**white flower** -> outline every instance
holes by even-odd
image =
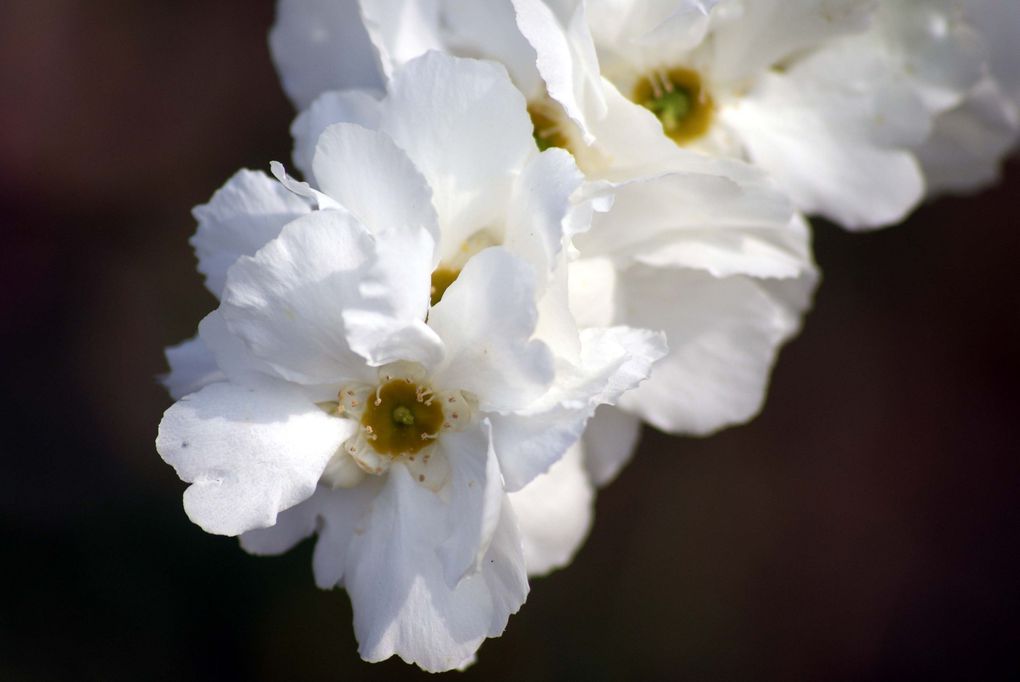
[[[416,50],[428,47],[496,59],[505,65],[527,99],[539,147],[567,146],[589,180],[581,195],[605,199],[580,206],[598,209],[591,231],[574,239],[580,256],[569,264],[571,307],[582,327],[626,324],[639,319],[648,327],[667,331],[672,352],[656,366],[654,377],[626,397],[627,412],[603,407],[585,432],[582,462],[562,461],[546,477],[563,479],[561,542],[550,542],[547,535],[557,530],[547,523],[523,524],[532,572],[544,572],[567,561],[590,523],[590,484],[578,483],[577,471],[584,467],[590,480],[603,485],[619,471],[636,443],[640,416],[666,431],[703,434],[750,418],[759,410],[779,345],[796,332],[816,282],[805,223],[792,215],[791,206],[758,171],[739,161],[709,158],[682,149],[663,134],[661,122],[600,79],[594,55],[585,55],[579,35],[588,31],[580,5],[574,18],[561,24],[546,13],[535,20],[554,49],[544,64],[516,26],[529,20],[520,4],[518,18],[509,0],[363,3],[361,9],[384,71],[392,70]],[[331,92],[323,81],[323,95],[295,121],[295,159],[300,167],[309,167],[309,140],[335,117],[364,120],[371,96],[358,92]],[[571,108],[592,112],[592,129],[586,133],[566,123],[546,89]],[[281,2],[279,14],[314,12],[314,8]],[[526,515],[532,504],[525,496],[511,496],[519,515]],[[412,6],[416,22],[406,21]],[[536,548],[558,547],[540,554]]]
[[[343,122],[326,128],[312,157],[315,187],[280,176],[299,196],[292,200],[269,177],[242,171],[197,214],[200,224],[195,243],[203,273],[222,303],[200,326],[200,338],[171,353],[170,388],[181,391],[204,386],[166,411],[156,448],[187,482],[185,509],[208,532],[242,536],[244,548],[256,553],[277,553],[318,531],[313,567],[319,586],[343,585],[351,596],[362,657],[374,661],[396,654],[431,671],[467,666],[483,638],[499,635],[528,592],[523,549],[508,493],[520,490],[564,456],[599,403],[609,403],[642,379],[664,350],[657,335],[626,328],[585,329],[578,335],[562,301],[567,295],[561,266],[569,197],[579,181],[567,154],[534,150],[523,101],[499,67],[431,54],[395,72],[391,96],[379,104],[378,131]],[[482,103],[505,102],[504,117],[478,117]]]

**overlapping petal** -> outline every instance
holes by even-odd
[[[547,390],[554,377],[553,359],[549,348],[540,341],[531,339],[536,327],[535,274],[531,266],[499,247],[484,250],[472,258],[429,315],[429,325],[444,341],[446,353],[443,363],[434,376],[438,386],[468,391],[476,396],[483,411],[507,412],[525,407]]]
[[[301,392],[284,384],[254,388],[222,382],[210,385],[180,400],[166,412],[160,425],[156,446],[163,459],[175,469],[182,480],[192,483],[184,495],[185,510],[194,522],[210,533],[233,535],[273,525],[279,513],[311,496],[325,465],[336,450],[356,430],[353,422],[325,414]]]
[[[291,192],[274,179],[261,172],[241,170],[216,192],[208,203],[195,208],[193,213],[199,225],[191,241],[199,261],[198,270],[205,276],[206,286],[218,298],[222,293],[228,268],[242,255],[252,255],[282,230],[283,226],[310,211],[310,202]]]

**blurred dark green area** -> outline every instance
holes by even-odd
[[[1020,165],[1013,164],[1001,186],[978,197],[935,201],[899,228],[856,237],[819,224],[815,246],[826,278],[804,332],[781,356],[767,408],[757,421],[706,440],[668,438],[648,431],[635,461],[599,498],[595,531],[571,567],[534,583],[531,597],[501,639],[486,642],[464,680],[702,680],[999,679],[1020,676],[1018,597],[1020,508],[1020,299]],[[356,656],[348,601],[342,592],[320,592],[312,585],[308,543],[283,558],[250,558],[230,539],[209,536],[186,520],[179,501],[183,486],[152,448],[157,422],[170,402],[153,378],[165,369],[161,348],[189,336],[214,302],[201,285],[187,241],[194,226],[189,213],[237,168],[288,159],[290,107],[281,93],[264,44],[272,2],[8,0],[0,9],[0,225],[0,311],[2,466],[0,473],[0,680],[386,680],[424,676],[399,662],[365,665]]]

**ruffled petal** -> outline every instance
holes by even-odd
[[[312,208],[309,202],[290,191],[265,173],[241,169],[216,192],[208,203],[196,207],[192,212],[199,225],[191,241],[198,259],[198,269],[205,277],[206,286],[216,297],[220,297],[225,283],[227,270],[243,255],[250,256],[280,233],[284,225],[309,212]]]
[[[360,311],[364,320],[374,323],[383,318],[387,334],[401,334],[400,342],[409,342],[401,359],[432,363],[441,351],[438,340],[422,323],[428,301],[428,281],[407,282],[405,286],[393,286],[393,280],[379,281],[372,273],[392,274],[393,268],[376,268],[382,249],[372,235],[350,215],[342,211],[319,211],[289,225],[280,236],[252,258],[243,258],[231,269],[220,310],[231,332],[242,339],[249,350],[287,380],[307,384],[340,383],[365,377],[365,360],[352,347],[351,338],[366,340],[366,331],[357,329],[351,317]],[[393,315],[417,306],[421,315],[398,319]],[[387,347],[384,356],[396,344],[391,337],[378,338],[376,343]],[[428,259],[426,252],[418,257]]]
[[[229,383],[216,383],[186,397],[167,410],[160,425],[156,446],[162,458],[175,469],[181,479],[192,484],[184,494],[184,506],[189,518],[209,533],[235,536],[251,529],[268,527],[276,523],[278,513],[295,505],[312,495],[323,469],[336,450],[358,428],[354,422],[327,415],[298,390],[283,383],[257,388],[237,386]]]

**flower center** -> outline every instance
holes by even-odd
[[[393,457],[416,453],[431,443],[438,435],[444,424],[444,415],[441,403],[430,390],[406,379],[395,379],[379,386],[374,395],[369,396],[361,421],[369,443],[376,452]]]
[[[455,268],[440,266],[431,274],[431,305],[434,306],[438,304],[449,287],[456,280],[460,273],[460,268]]]
[[[639,80],[634,89],[632,100],[651,111],[661,122],[666,135],[681,145],[692,141],[705,134],[710,126],[715,105],[702,84],[700,76],[697,72],[681,67],[665,71],[658,70]]]
[[[528,109],[533,125],[533,136],[540,151],[544,151],[550,148],[556,147],[569,150],[569,139],[563,123],[563,115],[558,109],[558,105],[546,96],[528,103]]]
[[[457,250],[442,262],[431,275],[431,305],[434,306],[438,304],[449,287],[456,281],[467,262],[471,257],[488,247],[501,243],[489,230],[483,229],[474,233],[461,243]]]

